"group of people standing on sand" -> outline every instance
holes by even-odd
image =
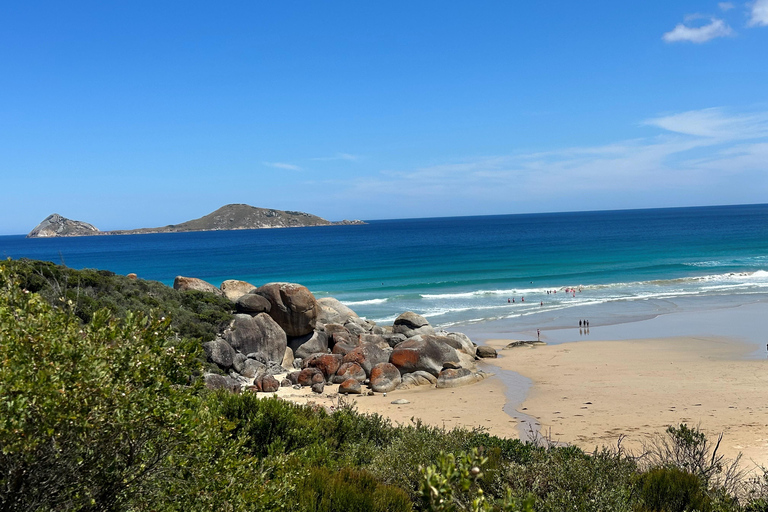
[[[579,327],[589,327],[589,320],[579,320]]]

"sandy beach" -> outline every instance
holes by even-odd
[[[409,424],[414,417],[437,427],[480,427],[495,435],[528,439],[531,426],[557,442],[573,444],[590,451],[597,447],[615,447],[620,436],[625,436],[621,446],[639,454],[646,443],[664,432],[668,426],[683,423],[701,428],[713,441],[721,431],[724,435],[720,451],[731,459],[742,453],[742,466],[747,469],[768,464],[768,366],[763,345],[758,345],[760,320],[768,305],[756,304],[748,307],[667,316],[645,322],[611,326],[604,331],[651,334],[670,331],[674,336],[639,339],[562,341],[570,335],[562,331],[542,333],[553,344],[505,348],[511,339],[489,339],[482,342],[497,349],[500,357],[479,362],[480,369],[496,374],[477,384],[451,389],[422,388],[349,398],[360,412],[381,414],[396,423]],[[327,407],[338,406],[337,386],[328,386],[324,395],[314,395],[308,390],[280,389],[280,396],[302,403],[312,402]],[[738,338],[722,336],[722,331],[735,324],[744,326]],[[703,329],[716,332],[711,336],[676,334]],[[717,320],[722,329],[706,325],[706,318]],[[408,404],[391,404],[396,399],[409,400]]]
[[[552,440],[573,444],[588,450],[602,446],[615,446],[620,435],[627,435],[622,445],[638,453],[644,442],[665,431],[668,426],[686,423],[690,426],[696,425],[713,438],[720,432],[724,434],[721,450],[730,459],[743,452],[743,465],[768,464],[768,361],[744,358],[754,350],[753,345],[720,338],[678,338],[614,341],[588,341],[502,350],[496,362],[500,368],[517,372],[531,379],[533,384],[527,397],[520,406],[521,411],[538,419],[542,432],[551,433]],[[501,349],[508,340],[495,340],[488,343]]]

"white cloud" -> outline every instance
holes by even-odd
[[[302,168],[296,165],[286,163],[276,162],[263,162],[263,165],[271,167],[280,169],[298,171],[302,170]]]
[[[724,12],[732,9],[736,6],[731,2],[720,2],[719,1],[718,6]]]
[[[768,0],[755,0],[751,6],[751,15],[747,26],[768,26]]]
[[[711,18],[709,24],[697,27],[689,27],[683,24],[679,24],[671,31],[663,34],[662,39],[668,43],[685,41],[696,43],[703,43],[715,38],[731,36],[735,33],[723,20],[715,18]],[[768,0],[759,0],[763,2]]]
[[[646,120],[643,124],[656,126],[672,132],[689,135],[727,140],[738,139],[747,139],[759,137],[764,137],[768,135],[768,117],[767,113],[747,114],[728,114],[723,108],[711,108],[701,110],[685,112]]]

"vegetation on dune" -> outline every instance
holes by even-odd
[[[230,311],[216,300],[199,307],[185,303],[185,294],[161,292],[155,285],[96,271],[73,271],[45,263],[24,261],[0,264],[0,510],[37,511],[187,511],[345,510],[518,511],[768,511],[764,479],[753,486],[717,453],[718,443],[710,444],[698,428],[675,426],[640,458],[615,448],[586,453],[578,448],[498,438],[480,430],[434,428],[417,422],[397,427],[381,416],[360,414],[342,403],[332,412],[247,393],[210,392],[191,376],[201,371],[200,339]],[[142,300],[143,289],[158,293]],[[181,324],[174,314],[187,315]]]
[[[171,319],[171,329],[180,336],[207,341],[213,339],[223,324],[231,320],[234,309],[231,301],[221,296],[197,291],[177,291],[158,282],[131,278],[108,271],[88,269],[77,270],[43,261],[22,259],[0,261],[0,265],[15,275],[18,286],[28,291],[38,293],[55,307],[68,302],[68,310],[86,323],[90,321],[97,310],[106,309],[112,316],[123,318],[129,313],[157,314]]]

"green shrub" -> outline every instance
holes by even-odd
[[[228,299],[214,294],[195,291],[181,292],[157,282],[130,278],[107,271],[87,269],[79,270],[71,269],[48,262],[23,259],[17,260],[0,261],[0,266],[7,268],[17,276],[18,285],[22,288],[39,294],[55,307],[70,303],[71,311],[86,324],[97,310],[106,309],[114,316],[123,318],[130,312],[152,313],[171,318],[171,327],[180,336],[205,341],[213,339],[223,326],[232,319],[233,305]]]
[[[675,466],[654,468],[640,475],[637,480],[637,488],[643,511],[656,512],[679,512],[692,511],[707,512],[711,510],[711,501],[706,492],[705,484],[700,477],[676,467]]]
[[[354,470],[350,468],[345,468],[337,472],[329,472],[324,469],[312,469],[308,477],[301,482],[297,487],[295,508],[301,511],[314,512],[407,512],[412,510],[412,505],[407,493],[393,486],[381,484],[371,474],[364,470]]]
[[[636,472],[636,462],[622,454],[605,449],[588,454],[575,447],[553,447],[546,450],[533,451],[531,460],[524,464],[511,463],[503,469],[505,482],[514,497],[523,498],[532,493],[535,497],[537,511],[550,511],[555,512],[563,510],[617,512],[633,510],[632,488],[632,479]]]
[[[22,291],[14,275],[0,265],[0,380],[0,510],[40,510],[113,509],[167,476],[166,460],[179,444],[192,437],[196,397],[180,388],[187,380],[192,353],[188,344],[168,342],[172,337],[167,320],[129,313],[118,322],[105,310],[95,311],[90,322],[83,324],[67,312],[70,303],[56,310],[36,294]]]

